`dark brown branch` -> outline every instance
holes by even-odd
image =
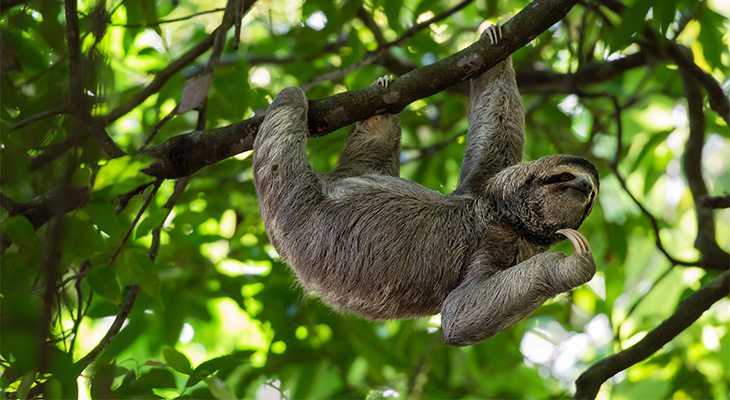
[[[81,65],[81,51],[79,37],[79,29],[77,5],[77,0],[65,0],[66,38],[69,63],[69,73],[70,99],[71,107],[75,114],[80,115],[86,111],[86,100],[84,94]]]
[[[612,164],[610,165],[615,175],[622,187],[624,191],[632,200],[649,220],[655,234],[655,242],[657,247],[672,264],[687,266],[702,266],[702,261],[687,261],[676,259],[670,254],[668,252],[661,241],[659,223],[656,219],[630,191],[624,179],[620,174],[616,165]]]
[[[704,263],[708,267],[714,267],[725,271],[729,267],[728,262],[730,256],[717,245],[713,210],[702,206],[701,200],[709,194],[702,173],[702,150],[704,146],[705,133],[706,129],[703,108],[703,96],[696,79],[687,70],[681,70],[683,80],[688,113],[689,127],[689,133],[683,157],[683,165],[686,178],[695,203],[695,208],[697,219],[697,237],[694,245],[702,254]]]
[[[21,215],[25,216],[31,223],[36,230],[43,225],[56,215],[62,215],[70,211],[83,206],[88,198],[89,191],[89,187],[71,187],[67,188],[58,188],[38,196],[25,203],[19,203],[14,201],[4,194],[1,195],[2,203],[2,207],[8,210],[10,216]]]
[[[656,56],[646,51],[636,53],[607,62],[592,62],[581,64],[578,70],[571,74],[567,74],[550,71],[542,71],[534,69],[521,69],[517,71],[517,81],[522,93],[566,92],[571,87],[579,89],[587,85],[609,80],[624,73],[629,70],[650,64],[658,60]]]
[[[537,0],[532,2],[503,26],[504,39],[498,45],[489,45],[487,40],[480,40],[465,49],[435,63],[421,67],[398,78],[385,92],[371,87],[346,92],[322,99],[310,101],[309,124],[311,136],[321,136],[375,114],[387,112],[397,113],[414,101],[437,93],[456,83],[465,81],[489,68],[529,42],[565,16],[578,0]],[[263,117],[254,117],[228,126],[206,131],[197,131],[175,137],[161,144],[148,149],[145,154],[158,158],[159,162],[144,171],[157,177],[174,178],[185,176],[205,166],[250,149]]]
[[[702,288],[680,303],[676,311],[666,320],[637,343],[629,348],[600,361],[586,370],[576,381],[576,393],[573,399],[594,399],[603,383],[616,374],[645,359],[660,349],[693,323],[707,310],[715,303],[730,293],[730,270],[721,274],[710,283]]]
[[[705,196],[700,203],[705,207],[715,209],[730,208],[730,195],[727,194],[722,196]]]

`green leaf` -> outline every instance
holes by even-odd
[[[96,199],[89,202],[86,208],[93,223],[105,233],[114,238],[121,238],[125,233],[125,228],[123,227],[119,216],[117,216],[113,206],[106,200]]]
[[[660,32],[664,35],[667,31],[671,24],[674,20],[677,9],[677,0],[664,0],[657,2],[652,6],[654,10],[653,17],[658,23],[658,27]]]
[[[87,281],[91,287],[96,293],[109,300],[116,305],[121,305],[121,290],[116,275],[112,269],[105,266],[101,266],[91,269],[87,275]]]
[[[633,5],[625,9],[621,15],[622,21],[613,31],[609,41],[609,46],[613,52],[624,48],[632,41],[631,37],[645,26],[645,18],[653,2],[652,0],[638,0]]]
[[[385,0],[383,3],[384,12],[388,20],[388,24],[391,28],[397,32],[400,32],[401,28],[399,22],[400,12],[402,8],[402,3],[395,1]]]
[[[208,360],[200,364],[191,375],[185,387],[191,387],[208,376],[214,373],[220,369],[236,366],[242,364],[246,359],[250,352],[242,352],[240,353],[223,356]]]
[[[145,293],[158,302],[164,308],[160,294],[160,287],[159,278],[154,268],[154,264],[147,254],[137,249],[130,249],[124,252],[124,265],[128,272],[132,274],[135,280]]]
[[[163,350],[163,355],[165,360],[168,365],[178,372],[186,375],[190,375],[193,371],[191,367],[191,364],[187,356],[173,348],[169,347]]]
[[[35,235],[35,231],[30,221],[25,216],[18,215],[7,219],[3,224],[2,229],[3,233],[7,235],[11,242],[21,246],[33,248],[40,248],[40,243]]]
[[[143,219],[142,220],[137,227],[135,233],[135,240],[145,236],[153,229],[161,226],[168,215],[170,210],[156,208],[158,209],[150,210],[150,214]]]
[[[723,24],[728,20],[720,15],[709,10],[705,10],[700,21],[700,32],[698,36],[698,41],[702,44],[703,54],[708,63],[714,68],[723,68],[722,60],[723,50],[727,52],[727,45],[723,43],[723,32],[727,31]]]
[[[137,385],[138,385],[144,388],[176,388],[176,381],[173,375],[169,370],[161,368],[154,368],[149,371],[141,375],[137,380]]]
[[[214,375],[204,379],[206,382],[211,393],[216,399],[225,400],[235,400],[236,396],[221,379]]]
[[[151,176],[140,173],[140,170],[149,166],[149,161],[141,157],[125,156],[109,160],[99,169],[96,178],[93,191],[103,193],[103,197],[107,198],[111,198],[117,195],[127,193],[145,184],[153,182],[155,178]]]

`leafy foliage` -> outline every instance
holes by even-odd
[[[416,33],[353,72],[338,74],[404,34],[411,26],[452,9],[458,3],[440,0],[270,1],[256,3],[243,17],[239,50],[234,50],[234,29],[229,29],[212,81],[189,86],[214,57],[208,52],[184,63],[155,90],[141,91],[213,33],[224,13],[206,1],[145,1],[81,2],[78,15],[82,87],[72,87],[64,5],[59,2],[3,2],[1,20],[0,148],[2,221],[0,388],[7,396],[57,398],[390,398],[541,398],[570,396],[576,377],[591,364],[635,343],[674,312],[680,302],[720,274],[702,261],[711,258],[698,239],[697,199],[688,170],[691,119],[681,73],[691,68],[666,55],[674,44],[690,47],[689,63],[717,82],[729,81],[728,5],[719,0],[705,2],[629,0],[620,14],[614,1],[589,1],[575,7],[564,20],[513,55],[527,110],[526,160],[560,152],[588,157],[598,165],[602,180],[598,205],[581,229],[590,242],[600,271],[591,283],[553,301],[516,326],[479,345],[463,348],[444,347],[437,319],[375,323],[336,313],[300,289],[269,243],[259,216],[248,151],[176,180],[159,180],[140,172],[153,161],[138,152],[189,131],[226,126],[253,116],[285,86],[311,84],[307,96],[315,99],[366,86],[379,75],[404,72],[445,57],[475,41],[482,21],[504,21],[527,5],[527,1],[476,2]],[[730,303],[724,298],[658,353],[624,371],[602,388],[605,398],[726,398],[730,387]],[[455,187],[464,149],[468,100],[461,87],[413,103],[403,114],[403,176],[446,194]],[[701,173],[710,196],[730,192],[728,121],[704,100]],[[309,142],[310,161],[317,171],[332,169],[349,128]],[[711,240],[730,251],[730,211],[715,210]],[[113,159],[92,126],[100,127],[126,155]],[[70,103],[69,96],[79,88],[85,104]],[[103,118],[132,104],[119,118]],[[231,1],[245,8],[254,1]],[[555,250],[572,251],[562,243]]]

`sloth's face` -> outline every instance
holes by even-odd
[[[591,211],[598,193],[599,185],[598,173],[593,164],[583,158],[561,155],[542,158],[538,160],[509,167],[497,175],[496,182],[501,193],[502,203],[499,214],[507,217],[506,220],[533,240],[545,244],[555,243],[563,239],[562,235],[554,233],[558,230],[566,228],[577,229]]]

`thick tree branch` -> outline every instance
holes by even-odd
[[[487,40],[480,40],[465,49],[435,63],[421,67],[400,77],[385,91],[370,87],[346,92],[322,99],[310,101],[309,118],[311,136],[321,136],[375,114],[387,112],[397,113],[414,101],[437,93],[456,83],[465,81],[491,67],[525,45],[564,17],[578,0],[535,0],[527,6],[503,26],[504,38],[498,45],[489,45]],[[255,117],[224,127],[206,131],[197,131],[175,137],[144,152],[161,160],[143,172],[159,177],[174,178],[185,176],[205,166],[250,149],[263,117]]]
[[[644,338],[634,345],[595,364],[586,370],[576,381],[576,393],[573,399],[594,399],[603,383],[616,374],[645,359],[657,351],[688,327],[715,303],[730,293],[730,270],[721,274],[711,282],[680,303],[676,311],[659,326],[647,334]]]
[[[19,203],[14,201],[4,194],[0,194],[2,201],[2,207],[8,211],[10,216],[21,215],[26,217],[36,230],[43,225],[56,215],[62,215],[83,205],[88,198],[89,191],[89,187],[70,187],[66,188],[58,188],[38,196],[25,203]]]

